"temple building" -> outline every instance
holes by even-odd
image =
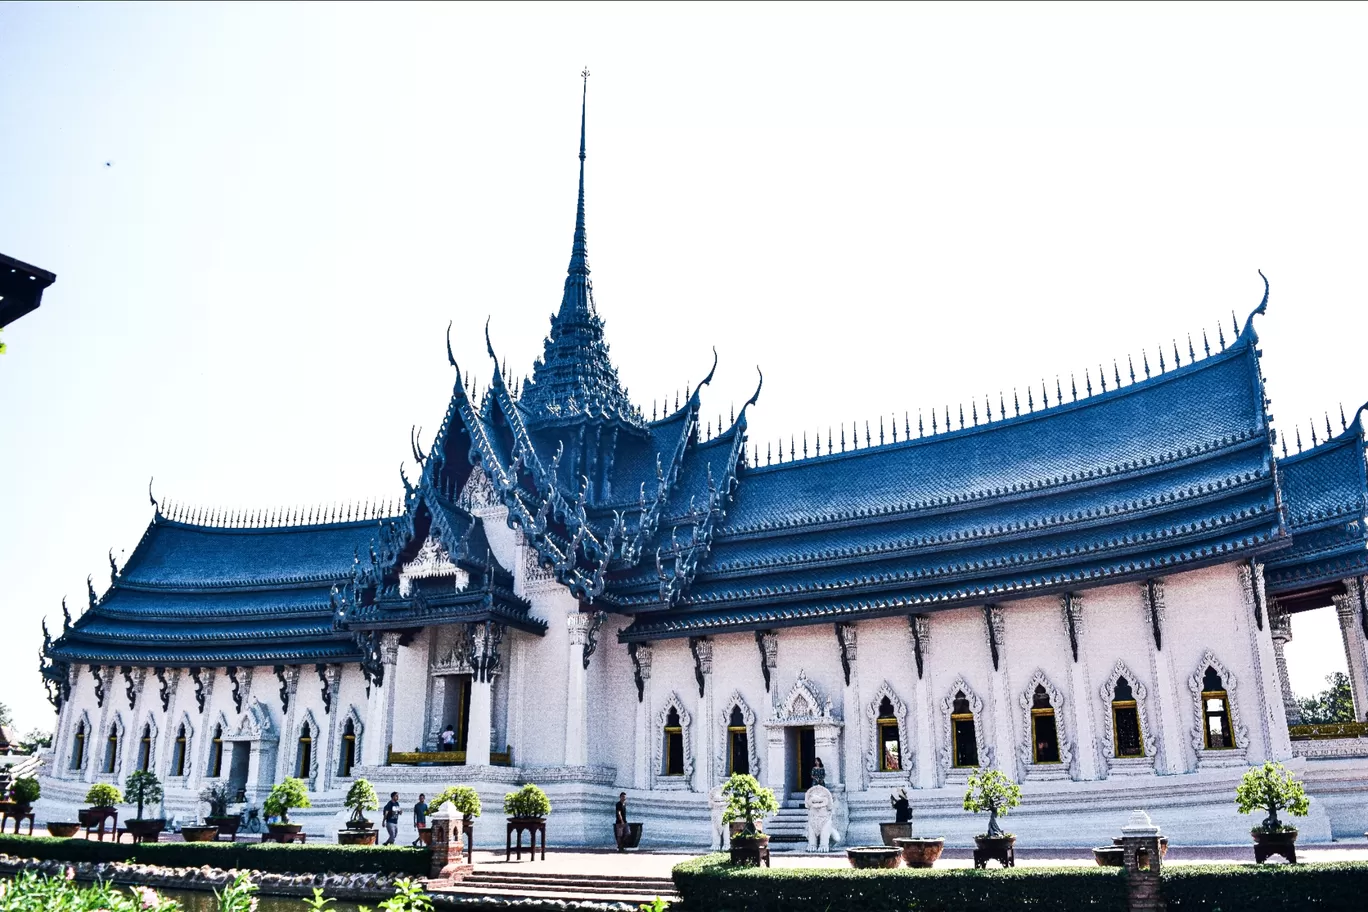
[[[1308,781],[1313,812],[1298,824],[1307,842],[1368,830],[1368,726],[1298,727],[1283,654],[1295,614],[1333,607],[1340,619],[1358,721],[1368,714],[1368,481],[1361,410],[1291,456],[1271,426],[1255,323],[1269,296],[1244,320],[1157,358],[991,400],[780,446],[747,441],[747,418],[762,388],[721,428],[703,417],[711,371],[665,414],[645,415],[620,384],[593,298],[586,241],[582,120],[578,211],[562,302],[529,378],[514,382],[489,347],[491,380],[480,396],[455,361],[451,400],[431,447],[409,440],[416,473],[393,505],[230,514],[153,499],[151,522],[123,567],[111,560],[109,585],[44,643],[42,672],[60,719],[42,785],[41,817],[71,820],[89,785],[150,768],[166,783],[165,814],[186,823],[206,812],[196,795],[217,780],[255,808],[284,776],[305,779],[314,807],[290,816],[331,840],[349,784],[360,776],[408,801],[458,782],[476,786],[486,802],[477,842],[501,842],[500,797],[520,782],[537,782],[552,797],[551,844],[610,844],[616,793],[626,790],[646,843],[705,847],[713,837],[714,790],[733,772],[750,772],[776,791],[785,807],[769,826],[776,838],[801,831],[816,759],[821,759],[841,844],[875,843],[893,791],[907,788],[919,832],[966,844],[985,822],[960,809],[971,768],[994,766],[1023,784],[1026,799],[1011,821],[1023,844],[1100,844],[1139,806],[1179,842],[1247,842],[1251,820],[1234,812],[1233,787],[1248,765],[1282,760]]]

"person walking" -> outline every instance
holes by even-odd
[[[625,851],[625,844],[628,838],[629,830],[627,819],[627,796],[626,792],[621,792],[615,808],[614,834],[619,853]]]
[[[413,819],[415,828],[418,834],[413,844],[415,846],[421,846],[422,842],[421,835],[422,830],[426,827],[426,820],[429,809],[425,799],[425,794],[419,793],[418,800],[413,809]]]
[[[401,806],[398,800],[398,792],[392,792],[390,799],[385,805],[382,811],[382,816],[388,837],[383,845],[393,845],[397,837],[399,819],[401,811]]]

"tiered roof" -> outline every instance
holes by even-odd
[[[1008,414],[1004,401],[986,423],[934,426],[931,436],[905,437],[856,449],[762,466],[746,458],[747,413],[760,389],[714,438],[700,437],[701,396],[712,370],[670,415],[647,422],[628,398],[609,356],[589,279],[584,208],[584,127],[582,110],[579,202],[565,290],[542,357],[520,395],[508,385],[486,330],[494,377],[483,397],[471,397],[458,366],[449,407],[429,453],[412,444],[421,473],[398,508],[355,521],[276,519],[270,528],[227,528],[159,510],[137,550],[101,599],[46,649],[48,680],[58,681],[63,662],[202,665],[353,661],[378,674],[377,635],[435,624],[495,621],[538,635],[546,628],[514,590],[514,575],[492,556],[481,516],[506,518],[543,567],[591,609],[634,616],[621,639],[637,641],[926,612],[1062,592],[1256,557],[1266,561],[1274,594],[1368,568],[1363,517],[1367,488],[1358,415],[1346,434],[1306,454],[1275,462],[1252,313],[1230,346],[1179,360],[1131,382],[1078,396]],[[400,576],[426,547],[460,570],[460,584]]]

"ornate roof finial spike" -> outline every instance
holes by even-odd
[[[978,423],[978,417],[977,413],[976,400],[971,400],[971,410],[972,424],[976,427]]]
[[[1015,416],[1020,417],[1020,411],[1019,394],[1016,388],[1014,386],[1014,410]]]
[[[1313,443],[1313,448],[1319,444],[1319,441],[1317,437],[1317,434],[1314,418],[1309,420],[1309,427],[1311,436]]]
[[[871,444],[872,439],[870,432],[870,425],[868,419],[865,422],[865,431],[866,447],[868,448]]]
[[[965,426],[965,419],[962,404],[961,402],[958,406],[959,420],[959,428],[962,430]]]
[[[882,416],[880,416],[880,446],[884,445],[885,441],[884,430],[884,422]]]
[[[1032,387],[1028,386],[1028,414],[1034,413],[1033,391]]]
[[[1188,336],[1188,342],[1190,363],[1194,363],[1196,359],[1191,334],[1189,331]]]
[[[1344,411],[1342,401],[1339,405],[1340,417],[1341,418],[1342,430],[1347,430],[1347,422]]]
[[[658,419],[657,408],[657,403],[655,399],[653,399],[652,406],[652,421],[656,421]]]
[[[1130,382],[1133,385],[1136,381],[1136,374],[1134,368],[1132,355],[1128,353],[1128,363]]]
[[[149,499],[156,513],[160,513],[160,507],[152,492],[153,477],[149,477],[148,493]]]
[[[679,391],[677,390],[675,391],[674,406],[674,410],[677,412],[680,406],[679,401]]]
[[[1326,432],[1327,440],[1333,437],[1328,411],[1324,413],[1325,419]]]
[[[820,429],[817,429],[814,434],[815,453],[818,458],[822,455],[822,439]]]
[[[1072,398],[1071,401],[1077,401],[1077,389],[1075,375],[1071,372],[1071,394]]]
[[[1093,394],[1093,390],[1090,377],[1090,368],[1085,368],[1085,384],[1087,397],[1091,397]]]
[[[840,433],[840,443],[841,451],[843,454],[846,450],[846,440],[844,426],[842,423],[842,429]]]
[[[1042,394],[1043,408],[1048,410],[1049,406],[1048,393],[1045,378],[1042,378]]]
[[[790,462],[794,461],[796,457],[796,453],[795,438],[793,434],[791,434],[790,445]]]
[[[802,450],[804,459],[808,459],[808,442],[805,430],[802,435],[803,445]]]
[[[947,403],[945,407],[945,424],[946,432],[949,433],[952,427],[950,414]]]
[[[1297,448],[1298,453],[1301,453],[1303,449],[1299,426],[1295,428]]]
[[[923,416],[921,411],[919,408],[919,431],[918,435],[919,439],[925,436],[924,433],[924,427]],[[933,423],[934,421],[934,411],[933,413]]]
[[[1221,351],[1224,351],[1226,347],[1226,341],[1223,332],[1223,327],[1218,323],[1218,339]]]
[[[904,440],[910,440],[910,410],[905,410],[904,436]],[[920,428],[921,419],[919,411],[919,436],[921,435]]]
[[[1158,346],[1159,370],[1161,376],[1166,370],[1165,360],[1162,345]]]
[[[1232,326],[1234,337],[1238,339],[1239,333],[1239,327],[1234,309],[1231,313],[1232,319]],[[1266,301],[1266,294],[1265,299]]]
[[[830,456],[834,451],[832,442],[833,440],[831,426],[828,426],[827,443],[827,452]]]
[[[1147,352],[1142,351],[1142,355],[1145,377],[1149,380],[1151,373],[1147,358]],[[1161,357],[1162,359],[1162,352]]]
[[[1281,440],[1282,455],[1284,459],[1288,456],[1287,444],[1285,434]]]
[[[999,413],[999,420],[1005,420],[1007,417],[1005,407],[1005,390],[1000,390]]]
[[[1205,356],[1210,358],[1211,351],[1207,331],[1203,328],[1202,332]]]
[[[1173,340],[1174,352],[1174,360],[1175,368],[1181,367],[1180,353],[1175,339]]]

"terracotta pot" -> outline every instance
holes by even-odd
[[[1250,831],[1254,841],[1255,858],[1257,863],[1261,863],[1274,854],[1280,855],[1291,863],[1296,864],[1295,847],[1298,831],[1294,829],[1289,829],[1271,833],[1257,829]]]
[[[217,828],[220,835],[226,835],[230,837],[235,837],[241,825],[242,821],[240,815],[226,815],[222,816],[205,816],[205,825],[211,825]]]
[[[88,828],[93,828],[99,826],[105,821],[117,817],[117,809],[110,807],[92,807],[78,809],[78,819],[81,825]]]
[[[268,825],[269,832],[274,836],[283,835],[287,834],[292,835],[297,834],[302,831],[302,824],[288,824],[274,823]]]
[[[1124,848],[1118,845],[1093,847],[1094,859],[1099,866],[1108,867],[1122,867],[1124,863]]]
[[[767,849],[770,837],[762,833],[752,837],[733,836],[730,848],[730,860],[732,864],[758,866],[761,862],[762,849]]]
[[[897,845],[896,840],[900,838],[912,838],[912,823],[880,823],[881,838],[885,846],[892,847]]]
[[[911,868],[931,868],[943,852],[944,845],[944,837],[916,837],[904,838],[900,837],[895,840],[895,844],[901,851],[904,864]]]
[[[378,836],[378,830],[374,829],[348,828],[338,832],[338,843],[342,845],[361,845],[372,846],[376,844]]]
[[[46,828],[51,836],[59,838],[70,838],[76,835],[82,825],[80,822],[47,822]]]
[[[867,846],[863,847],[854,847],[847,849],[847,857],[851,867],[858,869],[885,869],[896,868],[901,860],[901,850],[896,847],[880,846]]]
[[[183,838],[186,842],[212,842],[216,840],[219,832],[217,826],[207,825],[195,826],[183,826],[180,831]]]

